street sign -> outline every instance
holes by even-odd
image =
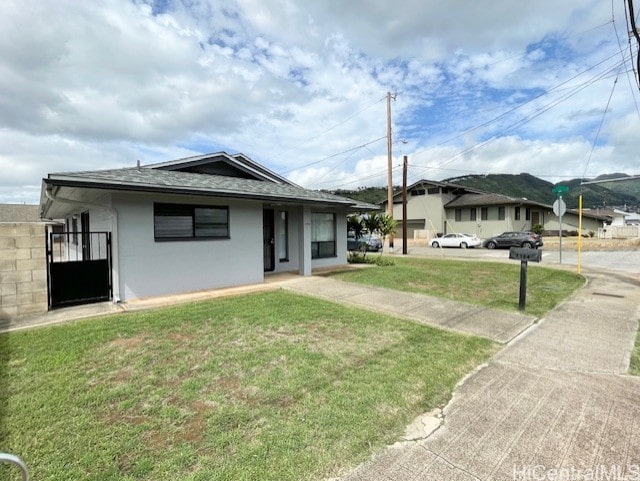
[[[552,192],[561,197],[564,194],[569,191],[569,187],[568,186],[560,185],[561,184],[557,185],[552,188]]]
[[[560,217],[564,215],[566,211],[566,204],[562,198],[558,198],[553,204],[553,211],[556,216]]]

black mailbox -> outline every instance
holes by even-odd
[[[525,261],[540,262],[542,258],[542,251],[538,249],[510,247],[509,258],[511,259]]]
[[[520,276],[519,308],[519,310],[524,311],[525,310],[526,298],[527,271],[528,261],[540,262],[542,258],[542,251],[537,249],[512,247],[511,246],[508,258],[521,261]]]

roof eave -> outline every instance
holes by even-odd
[[[51,176],[47,179],[43,179],[43,191],[46,185],[61,187],[68,187],[135,192],[158,193],[185,195],[201,195],[209,197],[217,197],[272,201],[303,204],[323,205],[351,207],[356,205],[355,201],[346,198],[328,199],[324,198],[300,197],[293,195],[284,195],[264,193],[241,192],[222,189],[210,190],[205,189],[170,186],[162,186],[147,184],[134,184],[122,182],[116,182],[92,181],[88,179],[79,180],[74,178],[53,178]],[[45,206],[42,216],[49,208]]]

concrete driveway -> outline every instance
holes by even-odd
[[[352,472],[342,477],[342,481],[387,480],[435,480],[640,480],[640,378],[625,375],[633,346],[639,318],[640,282],[636,276],[596,271],[588,271],[589,284],[536,325],[510,343],[486,366],[475,373],[459,386],[449,404],[440,412],[420,420],[427,428],[421,436],[412,430],[405,440],[384,450]]]

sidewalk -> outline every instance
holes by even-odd
[[[614,273],[587,272],[589,285],[549,314],[546,318],[507,346],[485,367],[466,380],[455,392],[453,398],[437,419],[445,422],[432,434],[391,446],[343,477],[342,481],[391,480],[499,480],[640,479],[640,378],[625,376],[634,342],[639,316],[640,283],[635,279]]]

